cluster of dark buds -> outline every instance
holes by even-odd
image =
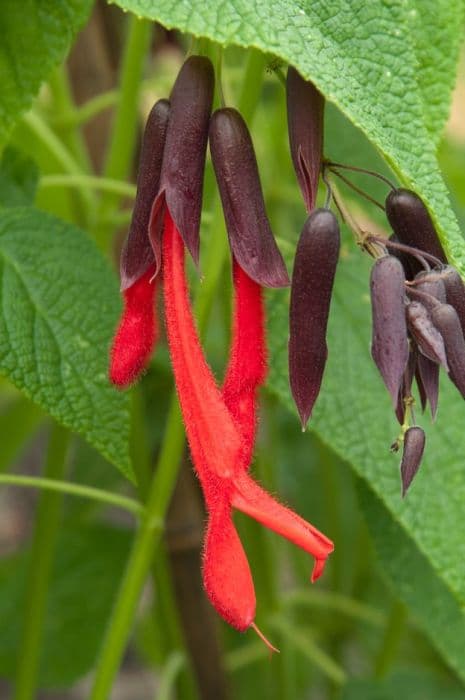
[[[192,460],[204,493],[208,519],[204,550],[203,575],[206,592],[217,611],[229,624],[242,631],[255,626],[255,592],[248,561],[231,516],[236,508],[295,543],[314,557],[313,581],[322,574],[326,559],[333,549],[333,543],[306,521],[269,495],[250,475],[249,467],[253,457],[257,417],[257,393],[267,374],[264,305],[262,287],[281,287],[289,285],[288,275],[268,222],[252,142],[245,122],[236,110],[222,107],[211,115],[214,75],[210,60],[193,55],[183,64],[169,99],[157,102],[149,115],[142,146],[135,204],[130,230],[121,257],[121,284],[125,308],[112,345],[109,376],[116,387],[124,388],[133,383],[147,366],[158,335],[154,304],[157,288],[163,288],[165,324],[174,375]],[[185,246],[197,264],[199,256],[199,230],[207,140],[210,150],[224,211],[233,264],[234,305],[230,353],[223,384],[219,387],[205,358],[194,321],[185,274]],[[296,316],[301,313],[303,287],[308,276],[305,263],[313,256],[312,230],[322,235],[316,253],[323,256],[325,220],[333,215],[326,211],[313,214],[301,241],[294,274],[293,301]],[[308,171],[307,154],[313,146],[309,141],[302,147],[302,185],[308,188],[309,202],[314,200],[319,172]],[[328,279],[325,295],[328,302],[332,279]],[[296,360],[297,373],[302,371],[300,358]]]
[[[404,189],[392,189],[386,199],[386,214],[393,231],[389,241],[372,236],[367,239],[382,245],[384,254],[376,260],[371,276],[371,293],[373,326],[372,355],[391,397],[397,419],[402,427],[402,433],[391,448],[396,451],[403,442],[403,453],[401,465],[402,495],[406,492],[420,465],[425,445],[425,432],[415,424],[412,385],[415,379],[423,411],[429,403],[433,421],[437,412],[439,389],[439,370],[441,365],[465,399],[465,287],[458,271],[447,263],[447,259],[426,206],[414,192]]]
[[[350,168],[374,175],[392,185],[384,206],[376,202],[340,174],[341,165],[323,161],[323,177],[328,188],[328,202],[332,195],[344,219],[344,210],[324,176],[326,167],[386,212],[393,234],[387,239],[364,233],[355,224],[355,232],[361,235],[359,243],[377,259],[371,272],[372,328],[372,357],[391,396],[396,416],[401,426],[401,434],[392,446],[394,452],[403,444],[401,467],[402,495],[406,492],[419,467],[425,447],[424,430],[415,423],[412,383],[416,380],[423,412],[429,402],[433,421],[437,410],[439,386],[440,365],[465,398],[465,287],[459,273],[449,264],[426,206],[414,192],[394,186],[384,177],[359,168]],[[326,208],[314,209],[319,177],[322,169],[324,100],[315,87],[289,67],[287,78],[287,101],[289,136],[292,158],[305,204],[310,215],[303,228],[297,248],[292,279],[290,311],[289,372],[291,390],[304,428],[310,416],[321,386],[327,355],[326,332],[331,295],[339,251],[339,228],[335,216]]]

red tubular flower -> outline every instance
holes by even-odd
[[[177,389],[193,461],[202,485],[209,514],[209,521],[204,560],[204,581],[207,592],[214,606],[227,622],[241,630],[252,624],[255,598],[248,565],[231,518],[231,506],[242,511],[301,547],[315,558],[312,581],[322,573],[325,560],[333,549],[332,543],[315,528],[266,493],[246,472],[248,465],[243,458],[246,453],[251,454],[254,432],[250,420],[255,421],[255,401],[251,399],[264,376],[264,362],[249,363],[238,348],[252,349],[253,330],[246,324],[242,325],[237,311],[231,357],[222,397],[204,357],[197,335],[188,297],[184,269],[184,250],[181,238],[167,210],[163,240],[163,270],[167,332]],[[252,299],[256,291],[236,268],[236,308],[246,309],[247,289]],[[249,399],[242,409],[228,408],[224,395],[233,404],[233,386],[241,387],[235,395]],[[252,314],[257,314],[258,304]]]
[[[152,279],[155,273],[155,262],[148,235],[148,227],[152,202],[158,188],[163,152],[169,115],[169,103],[165,100],[159,100],[152,109],[147,120],[141,151],[137,184],[137,193],[129,233],[121,254],[120,271],[124,303],[123,315],[115,335],[110,353],[109,377],[111,382],[119,388],[125,388],[138,379],[142,371],[146,368],[158,336],[154,305],[156,286]]]
[[[109,378],[112,383],[119,388],[125,388],[134,382],[146,367],[148,363],[158,336],[158,329],[154,309],[154,300],[156,292],[156,285],[152,278],[156,267],[152,264],[142,276],[123,292],[124,302],[124,311],[113,341],[110,358]]]

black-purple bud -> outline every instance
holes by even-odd
[[[419,392],[422,409],[424,411],[429,401],[432,420],[435,420],[438,405],[439,385],[439,365],[432,361],[427,357],[418,352],[416,374],[416,379]]]
[[[448,368],[443,338],[438,330],[433,324],[427,309],[420,302],[414,301],[408,304],[406,311],[408,327],[412,336],[416,342],[421,353],[431,360],[441,365],[448,371]]]
[[[221,197],[231,250],[237,262],[250,277],[259,284],[268,287],[282,287],[289,285],[289,279],[285,264],[274,238],[266,212],[256,159],[250,135],[245,122],[237,110],[229,108],[216,110],[211,119],[209,137],[212,160]]]
[[[465,342],[461,327],[460,321],[454,308],[448,304],[440,304],[432,310],[431,315],[432,321],[443,337],[445,346],[447,359],[449,367],[449,376],[465,399]]]
[[[137,181],[137,192],[129,232],[121,254],[120,264],[121,290],[125,290],[140,278],[154,261],[154,257],[148,233],[151,208],[158,190],[170,108],[169,101],[162,99],[154,105],[148,117],[144,132],[141,148]]]
[[[312,211],[315,206],[322,158],[323,138],[324,98],[312,83],[303,79],[293,67],[289,67],[286,84],[288,128],[291,156],[308,213]]]
[[[326,332],[333,284],[339,254],[340,234],[336,217],[327,209],[317,209],[308,218],[303,228],[296,251],[292,278],[290,308],[289,371],[291,391],[304,428],[310,417],[320,389],[327,356]]]
[[[459,318],[464,336],[465,336],[465,286],[461,277],[457,270],[451,266],[447,266],[440,273],[445,288],[447,303],[454,307]]]
[[[412,191],[400,188],[392,190],[386,198],[386,214],[394,232],[400,241],[402,243],[418,249],[436,257],[442,262],[447,263],[447,259],[428,211],[420,197]]]
[[[203,181],[209,123],[214,89],[214,71],[210,60],[202,56],[191,56],[183,64],[173,87],[170,97],[171,108],[161,171],[159,191],[152,207],[149,232],[158,272],[161,262],[161,239],[165,204],[196,265],[199,258],[199,233],[202,202]]]
[[[372,331],[372,345],[371,350],[373,359],[379,370],[392,399],[395,409],[397,402],[402,379],[408,361],[409,351],[405,313],[405,277],[402,265],[394,256],[384,256],[376,261],[373,267],[371,275]]]
[[[403,453],[400,467],[402,483],[402,497],[404,497],[409,487],[419,468],[424,451],[425,445],[425,434],[422,428],[418,426],[409,427],[404,436]]]

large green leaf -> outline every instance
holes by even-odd
[[[399,431],[386,390],[369,354],[370,337],[369,260],[352,246],[345,244],[337,275],[328,334],[329,357],[322,388],[310,425],[317,434],[367,481],[405,537],[392,536],[389,546],[403,550],[406,531],[410,538],[412,550],[421,554],[428,566],[421,576],[416,576],[419,570],[417,559],[413,556],[402,558],[404,578],[426,586],[423,600],[428,600],[428,591],[433,590],[438,597],[441,591],[447,592],[447,601],[437,599],[434,606],[419,605],[416,613],[433,642],[464,679],[465,657],[458,654],[454,640],[444,623],[443,606],[449,611],[451,601],[455,601],[455,635],[465,640],[465,523],[463,517],[463,505],[465,501],[465,473],[463,461],[465,438],[463,427],[465,412],[464,402],[449,381],[443,382],[438,418],[435,425],[431,426],[428,416],[421,420],[427,431],[427,445],[423,464],[405,500],[400,498],[399,455],[390,454],[389,447]],[[270,385],[290,410],[295,411],[289,390],[287,370],[287,338],[282,329],[287,317],[288,292],[282,291],[269,308],[269,330],[271,365]]]
[[[450,89],[455,71],[454,60],[443,63],[432,59],[429,51],[425,49],[431,32],[423,28],[423,23],[430,21],[429,13],[418,13],[417,24],[422,36],[414,47],[412,36],[412,4],[402,1],[364,0],[241,0],[200,2],[163,0],[117,0],[117,4],[140,15],[160,22],[169,28],[173,27],[226,44],[254,46],[296,66],[304,77],[312,79],[325,96],[339,107],[368,137],[380,150],[404,183],[416,190],[428,202],[447,250],[454,262],[465,271],[465,247],[435,158],[435,143],[443,125],[443,118],[438,119],[434,140],[427,129],[437,120],[437,102],[424,100],[424,95],[441,81],[441,98]],[[445,2],[436,3],[435,24],[441,20],[441,27],[451,17],[451,11]],[[454,22],[446,35],[453,38],[455,47],[462,30],[460,24]],[[418,82],[419,60],[428,67],[428,76]],[[463,0],[450,0],[448,4],[459,12]],[[443,56],[446,42],[441,39],[439,53]]]
[[[87,18],[94,0],[68,0],[64,3],[52,0],[3,0],[0,3],[0,69],[1,81],[0,104],[0,146],[2,145],[15,122],[30,105],[41,84],[48,76],[52,68],[63,60],[75,35]]]
[[[107,377],[107,357],[110,340],[117,320],[119,309],[116,279],[93,243],[81,232],[72,226],[32,208],[13,208],[0,211],[0,372],[5,375],[24,393],[64,425],[81,434],[106,457],[126,473],[130,474],[128,447],[129,424],[127,398],[110,386]]]
[[[127,556],[130,542],[130,532],[101,525],[85,526],[81,524],[73,529],[68,525],[61,535],[57,545],[57,552],[48,597],[48,607],[43,633],[39,679],[41,687],[62,687],[70,685],[92,668],[105,631],[107,621]],[[3,626],[3,632],[0,639],[0,676],[11,678],[15,672],[25,605],[24,596],[28,566],[27,551],[20,555],[3,560],[0,565],[0,614]]]
[[[412,7],[409,13],[411,24],[411,33],[418,61],[417,79],[423,98],[426,126],[433,140],[437,143],[448,115],[451,92],[455,81],[460,45],[463,35],[465,12],[465,3],[461,0],[411,0]]]

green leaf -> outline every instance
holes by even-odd
[[[42,82],[47,78],[53,67],[64,59],[78,30],[82,27],[88,16],[93,3],[92,0],[68,0],[64,3],[53,0],[3,0],[0,4],[0,25],[1,29],[0,48],[0,74],[3,78],[0,96],[0,146],[4,143],[12,127],[24,111],[28,109]]]
[[[387,3],[383,0],[334,0],[330,3],[322,0],[257,0],[253,2],[212,0],[206,4],[188,1],[175,3],[170,0],[116,0],[120,6],[137,14],[160,22],[168,28],[175,28],[225,44],[256,47],[294,65],[307,78],[312,79],[328,100],[335,103],[366,135],[380,150],[404,184],[418,192],[429,205],[450,259],[465,272],[465,248],[435,157],[435,143],[443,125],[439,122],[433,141],[426,127],[436,123],[437,105],[434,99],[431,104],[423,97],[439,82],[452,84],[455,71],[452,60],[443,68],[432,61],[425,49],[427,30],[422,28],[422,38],[413,47],[410,5],[399,0]],[[434,5],[435,23],[446,24],[451,12],[444,1]],[[422,80],[421,88],[417,79],[419,58],[428,68],[428,77]],[[447,36],[459,37],[463,28],[455,23]],[[449,4],[458,14],[463,0],[450,0]],[[422,11],[417,18],[418,26],[429,19]],[[446,42],[441,39],[441,57]]]
[[[81,524],[73,529],[68,525],[57,543],[57,551],[48,598],[48,606],[44,628],[39,679],[40,687],[60,687],[69,686],[93,667],[102,639],[129,549],[130,532],[101,525],[87,526]],[[20,635],[28,559],[27,552],[2,561],[0,567],[0,615],[4,629],[0,639],[0,676],[10,678],[14,676]]]
[[[465,646],[465,627],[463,606],[443,580],[433,569],[430,562],[396,521],[391,518],[379,499],[361,482],[359,489],[362,506],[372,534],[382,573],[388,578],[394,591],[407,605],[411,613],[420,623],[424,630],[444,657],[463,679],[465,679],[463,653]]]
[[[93,243],[79,229],[32,208],[16,208],[0,211],[0,301],[1,305],[0,328],[0,371],[22,391],[62,424],[81,434],[107,458],[127,475],[132,475],[128,456],[129,426],[127,397],[110,386],[107,377],[108,350],[119,312],[119,296],[116,279]]]
[[[12,147],[6,147],[0,161],[0,207],[22,206],[32,204],[35,195],[38,179],[38,170],[33,160]]]
[[[448,116],[451,95],[455,82],[460,46],[463,39],[463,31],[465,15],[465,3],[461,0],[453,2],[449,0],[412,0],[412,8],[409,13],[411,24],[411,32],[418,61],[417,77],[423,100],[426,126],[433,140],[437,144]]]
[[[426,671],[406,670],[397,672],[388,678],[380,681],[355,679],[350,680],[345,687],[340,700],[395,700],[406,698],[410,700],[463,700],[463,690]]]
[[[392,535],[391,547],[403,549],[406,532],[411,539],[413,551],[421,553],[427,563],[429,580],[424,582],[439,596],[442,590],[446,597],[435,601],[435,606],[419,605],[416,611],[420,622],[439,650],[465,680],[465,657],[457,654],[453,636],[448,633],[441,610],[455,599],[455,634],[465,640],[465,525],[462,505],[465,501],[465,473],[463,463],[465,440],[463,429],[465,407],[459,394],[447,379],[443,383],[437,421],[431,426],[428,416],[420,420],[428,433],[424,460],[405,501],[400,498],[399,455],[390,454],[389,447],[399,432],[386,390],[369,354],[370,337],[369,260],[345,241],[338,270],[332,304],[328,336],[329,357],[321,391],[310,425],[320,438],[368,482],[404,536]],[[289,409],[296,413],[289,391],[287,367],[287,338],[282,328],[287,318],[288,292],[282,291],[269,307],[269,332],[271,365],[270,386]],[[417,560],[413,555],[402,557],[405,580],[417,581]],[[296,432],[300,428],[296,417]],[[428,577],[423,569],[422,579]]]

